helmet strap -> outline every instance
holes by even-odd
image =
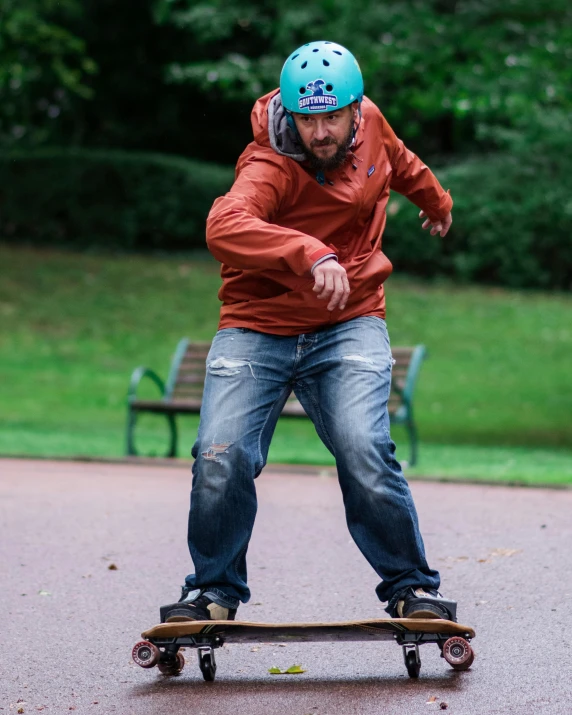
[[[358,116],[359,118],[356,126],[355,124],[352,137],[352,141],[354,140],[356,136],[360,126],[362,118],[361,105],[361,100],[358,104]]]
[[[289,128],[293,131],[296,137],[300,136],[299,135],[292,113],[288,110],[284,109],[286,116],[287,124]]]

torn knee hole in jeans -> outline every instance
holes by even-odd
[[[228,453],[230,446],[232,446],[233,442],[225,443],[217,443],[213,442],[207,450],[201,453],[203,458],[207,461],[213,461],[219,463],[222,461],[217,456],[224,453]]]
[[[358,354],[354,354],[356,355],[345,355],[342,359],[350,361],[354,361],[361,362],[365,363],[369,365],[373,365],[374,364],[372,359],[363,356]]]
[[[365,363],[369,365],[374,365],[374,361],[370,358],[368,358],[358,354],[353,355],[349,355],[343,356],[344,360],[361,362]],[[395,365],[396,361],[395,359],[391,358],[391,365]]]
[[[208,370],[211,374],[221,376],[230,376],[238,374],[241,372],[240,368],[248,366],[253,377],[256,379],[250,362],[246,360],[235,359],[220,357],[212,361],[208,365]]]

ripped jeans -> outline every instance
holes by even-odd
[[[406,587],[439,588],[439,573],[428,566],[413,499],[395,456],[395,446],[390,437],[387,404],[390,390],[392,359],[386,324],[381,318],[372,316],[357,318],[319,331],[292,337],[266,334],[243,328],[221,329],[215,336],[207,360],[207,370],[198,436],[192,451],[194,464],[187,542],[196,572],[186,577],[186,585],[193,589],[202,588],[219,605],[233,609],[250,598],[247,577],[246,555],[257,509],[255,480],[265,465],[272,435],[282,409],[292,389],[312,420],[322,441],[335,457],[349,531],[359,549],[382,580],[375,590],[380,600],[391,602]]]

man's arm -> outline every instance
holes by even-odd
[[[390,188],[405,196],[423,211],[430,223],[422,227],[426,228],[432,223],[434,227],[439,223],[443,228],[443,223],[450,213],[453,203],[449,193],[444,190],[435,176],[431,171],[414,153],[407,149],[403,143],[395,134],[385,119],[381,116],[383,137],[393,171],[390,183]]]
[[[283,198],[287,195],[291,179],[280,165],[279,159],[251,157],[241,166],[237,179],[228,193],[214,202],[207,220],[207,246],[216,259],[232,267],[245,270],[260,269],[289,270],[300,276],[309,275],[312,268],[319,259],[332,253],[332,249],[313,237],[298,231],[272,224]]]

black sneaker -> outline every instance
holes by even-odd
[[[217,604],[204,594],[207,589],[197,589],[191,590],[188,586],[183,586],[181,597],[177,603],[167,605],[160,608],[160,615],[161,623],[186,621],[193,620],[199,621],[218,620],[234,620],[236,615],[237,609],[230,609]]]
[[[437,591],[433,589],[414,588],[410,587],[400,595],[395,607],[395,613],[394,617],[403,618],[418,618],[441,619],[450,620],[456,622],[456,617],[457,603],[446,599]]]

